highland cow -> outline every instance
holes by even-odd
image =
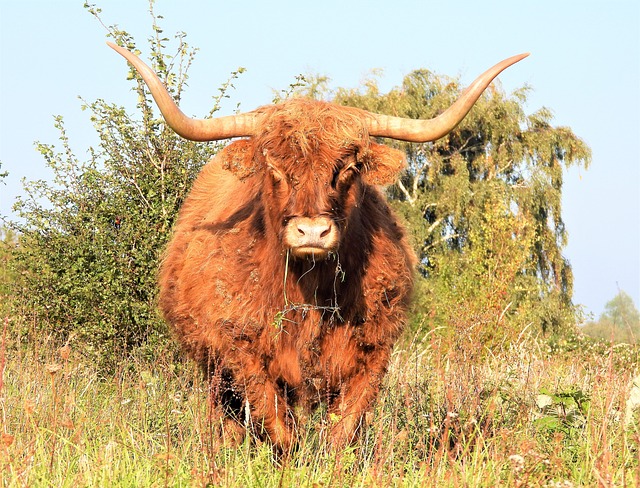
[[[526,55],[511,57],[487,71],[444,113],[432,120],[406,120],[308,99],[294,99],[241,115],[203,120],[191,119],[182,114],[153,72],[133,54],[110,44],[136,67],[149,87],[169,126],[186,139],[203,141],[242,137],[225,147],[203,168],[181,210],[161,268],[159,306],[186,352],[203,367],[211,384],[211,402],[225,417],[225,428],[243,432],[249,425],[255,434],[269,440],[283,453],[296,443],[296,411],[309,412],[324,402],[332,422],[329,439],[337,447],[354,441],[379,393],[393,347],[405,324],[412,291],[415,256],[397,219],[378,186],[392,184],[406,162],[403,153],[373,141],[374,136],[417,142],[432,141],[446,134],[457,125],[497,74]]]

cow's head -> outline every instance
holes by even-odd
[[[223,166],[242,180],[251,177],[260,181],[265,223],[269,234],[277,237],[285,251],[295,258],[323,259],[338,249],[352,213],[361,204],[366,184],[380,185],[393,183],[405,163],[405,153],[371,141],[360,110],[306,99],[293,99],[280,104],[259,109],[261,122],[252,138],[235,141],[220,154]]]
[[[363,195],[363,183],[391,184],[404,165],[404,153],[371,142],[361,111],[328,103],[302,99],[294,99],[266,109],[257,132],[253,139],[255,150],[254,162],[264,173],[263,196],[269,224],[276,232],[284,248],[295,258],[323,259],[337,250],[352,213],[360,205]]]
[[[197,141],[207,141],[249,136],[247,140],[237,141],[228,148],[227,167],[241,178],[251,175],[262,175],[266,225],[278,236],[284,248],[295,258],[324,259],[338,248],[351,214],[359,205],[366,184],[391,184],[405,163],[403,153],[371,141],[372,137],[384,137],[413,142],[433,141],[447,134],[463,119],[484,90],[501,71],[528,55],[524,54],[509,58],[494,66],[478,77],[454,104],[436,118],[428,120],[415,120],[370,113],[359,109],[343,107],[328,103],[299,99],[261,108],[249,113],[204,120],[189,118],[182,113],[153,71],[137,57],[125,49],[108,43],[135,67],[146,82],[168,125],[184,138]]]

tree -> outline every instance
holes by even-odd
[[[99,136],[99,147],[90,149],[89,161],[80,161],[74,154],[61,116],[54,123],[60,134],[61,151],[48,144],[36,145],[54,175],[53,182],[37,181],[25,183],[25,196],[18,199],[14,209],[21,221],[12,223],[20,238],[11,263],[20,280],[15,284],[16,312],[34,317],[27,322],[36,326],[36,331],[66,340],[71,336],[83,344],[82,350],[91,358],[103,360],[107,366],[127,353],[142,348],[150,352],[167,331],[156,311],[156,269],[177,212],[200,168],[219,147],[215,144],[197,144],[178,137],[154,111],[154,105],[144,83],[132,69],[128,74],[138,98],[138,115],[130,115],[122,107],[99,100],[84,105]],[[164,37],[152,10],[154,35],[149,39],[152,66],[175,98],[180,99],[195,51],[186,44],[184,34],[177,34],[177,53],[172,56],[165,53],[169,39]],[[109,34],[117,43],[135,51],[133,39],[125,32],[110,26]],[[215,101],[210,114],[217,110],[235,73]],[[88,5],[91,12],[98,17],[99,11]]]
[[[633,324],[640,322],[640,313],[635,306],[631,297],[625,292],[621,290],[616,296],[605,305],[605,309],[601,317],[602,318],[607,320],[617,327],[622,328],[627,328]]]
[[[407,152],[408,168],[397,184],[387,191],[408,223],[420,260],[420,272],[424,279],[420,284],[418,318],[435,326],[457,324],[465,328],[485,323],[484,333],[491,336],[508,321],[516,334],[528,325],[543,331],[560,331],[576,324],[576,310],[571,301],[573,278],[570,265],[561,253],[568,240],[561,212],[563,169],[575,164],[589,166],[591,150],[569,128],[551,126],[552,114],[546,107],[526,116],[524,109],[529,88],[525,86],[508,96],[496,82],[483,95],[460,125],[446,137],[429,144],[390,143]],[[401,86],[380,94],[376,80],[370,80],[360,89],[338,89],[332,97],[339,103],[360,107],[375,112],[414,118],[431,118],[441,112],[460,96],[459,81],[419,69],[405,77]]]
[[[598,322],[588,322],[582,329],[585,334],[596,338],[613,341],[615,343],[625,343],[632,344],[640,342],[640,313],[636,307],[631,297],[621,289],[618,294],[605,305],[605,310],[600,316]]]

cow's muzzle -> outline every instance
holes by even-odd
[[[331,218],[324,216],[310,218],[308,217],[296,217],[289,220],[285,228],[284,237],[284,245],[294,257],[308,259],[325,259],[332,252],[337,250],[340,238],[340,232],[337,226]]]

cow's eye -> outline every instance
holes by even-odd
[[[355,175],[361,172],[361,164],[354,163],[345,166],[339,170],[335,171],[332,185],[335,189],[339,185],[347,185],[351,183]]]
[[[341,168],[336,168],[334,171],[332,178],[331,185],[334,189],[337,187],[338,181],[340,177],[341,172]]]

